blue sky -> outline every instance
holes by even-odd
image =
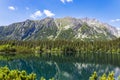
[[[31,19],[36,20],[41,19],[47,17],[61,18],[62,17],[69,16],[79,18],[89,17],[90,18],[95,18],[103,22],[105,22],[117,27],[120,27],[120,0],[0,0],[0,25],[6,25],[10,24],[14,22],[18,22],[23,21],[27,19]]]

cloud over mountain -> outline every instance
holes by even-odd
[[[42,16],[42,12],[39,10],[35,12],[31,15],[29,16],[34,19],[38,18]]]
[[[111,20],[111,22],[120,22],[120,19],[113,19],[115,20]]]
[[[63,3],[68,2],[68,3],[74,1],[72,0],[59,0]]]
[[[52,17],[56,15],[55,14],[48,10],[44,10],[44,14],[48,17]]]
[[[9,6],[8,9],[10,10],[14,10],[17,9],[13,6]]]

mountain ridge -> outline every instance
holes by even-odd
[[[14,23],[7,26],[0,26],[0,40],[43,40],[48,39],[53,40],[60,39],[71,40],[78,39],[82,40],[86,39],[91,40],[96,39],[105,40],[109,40],[114,39],[120,37],[120,31],[118,30],[114,27],[108,24],[104,23],[101,22],[95,19],[83,18],[81,19],[69,17],[59,18],[52,18],[48,17],[40,20],[31,20],[27,19],[26,21]]]

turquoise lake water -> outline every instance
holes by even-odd
[[[107,73],[108,75],[108,72],[113,71],[115,72],[115,77],[119,77],[117,76],[120,75],[120,68],[119,66],[115,66],[108,64],[101,64],[82,62],[78,61],[80,62],[75,61],[77,62],[68,62],[70,61],[64,62],[65,61],[61,62],[58,62],[57,60],[57,62],[49,60],[49,61],[33,58],[29,58],[31,59],[20,59],[6,60],[8,61],[4,60],[0,60],[0,66],[5,66],[7,65],[10,69],[14,69],[25,70],[29,73],[33,72],[37,74],[37,79],[40,80],[38,79],[42,76],[46,78],[48,80],[50,78],[54,77],[55,79],[56,80],[89,80],[90,75],[95,71],[97,71],[98,75],[100,75],[104,73]]]

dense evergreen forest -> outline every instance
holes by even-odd
[[[100,54],[100,53],[104,54],[102,53],[111,54],[119,54],[120,52],[120,38],[117,38],[119,39],[108,41],[82,41],[78,40],[74,41],[58,40],[53,41],[49,40],[37,41],[0,41],[0,52],[2,53],[6,52],[5,53],[15,52],[20,53],[37,53],[44,54],[44,53],[46,54],[59,56],[59,55],[68,56],[76,56],[76,57],[81,55],[82,54],[86,53],[90,54],[92,53],[96,53]]]
[[[93,62],[98,63],[103,63],[107,64],[110,63],[114,65],[120,65],[118,62],[119,60],[120,62],[120,38],[119,38],[115,40],[105,41],[82,41],[78,40],[74,41],[58,40],[52,41],[52,40],[34,41],[0,41],[0,55],[4,55],[6,59],[7,54],[8,55],[10,56],[20,54],[30,54],[41,57],[41,60],[44,59],[60,61],[65,61],[62,59],[65,59],[67,61],[73,60],[74,61]]]

